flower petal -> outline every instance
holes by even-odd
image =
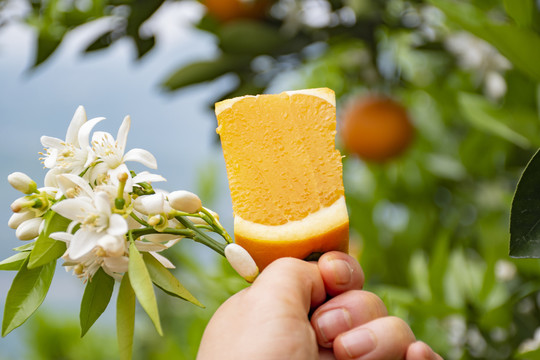
[[[77,260],[88,253],[96,246],[97,242],[100,237],[96,232],[79,229],[74,235],[71,241],[68,249],[69,253],[69,257],[73,260]]]
[[[109,220],[109,226],[107,230],[107,234],[114,236],[123,236],[128,230],[128,226],[126,221],[121,215],[117,214],[112,214]]]
[[[89,137],[90,133],[95,125],[106,118],[102,117],[97,117],[99,118],[94,118],[84,123],[80,128],[78,134],[78,140],[80,148],[83,149],[90,147]]]
[[[124,119],[118,131],[117,136],[117,143],[121,152],[121,154],[124,154],[126,146],[128,133],[130,128],[131,123],[131,119],[129,115],[124,118]]]
[[[87,118],[85,110],[83,106],[79,106],[76,110],[70,123],[67,130],[66,137],[66,143],[71,143],[76,146],[80,145],[79,144],[78,137],[78,132],[82,125],[86,122]]]
[[[133,183],[137,183],[148,182],[146,183],[156,182],[167,181],[165,178],[160,175],[156,174],[153,174],[146,171],[142,171],[133,178]]]
[[[89,198],[81,197],[81,198],[67,199],[58,202],[52,206],[52,210],[56,212],[66,218],[73,220],[78,220],[82,217],[85,217],[87,213],[92,212],[95,210]]]
[[[60,139],[54,137],[46,136],[42,136],[40,139],[42,145],[46,148],[51,148],[58,149],[63,147],[65,142]]]
[[[105,192],[99,192],[95,194],[94,203],[96,208],[98,212],[103,214],[107,214],[108,217],[112,213],[111,210],[111,203],[108,194]]]
[[[161,251],[166,249],[167,247],[164,245],[156,243],[145,242],[137,240],[136,239],[135,244],[136,246],[139,251],[149,252],[150,251]]]
[[[171,240],[179,239],[180,237],[179,235],[169,234],[158,233],[154,234],[149,234],[144,236],[144,239],[153,243],[160,243],[167,242]]]
[[[127,152],[123,157],[123,161],[135,161],[140,163],[152,169],[157,169],[157,162],[155,158],[149,151],[142,149],[135,148]]]
[[[155,193],[157,194],[139,196],[135,199],[133,203],[133,207],[138,211],[142,213],[147,215],[154,214],[159,214],[164,212],[165,196],[160,193]]]
[[[58,150],[56,149],[51,149],[53,150],[49,150],[49,151],[45,158],[43,163],[45,167],[51,169],[55,167],[58,155]]]
[[[161,255],[157,253],[153,252],[148,252],[166,268],[173,269],[176,267],[168,259]]]
[[[73,236],[73,235],[67,232],[54,232],[49,235],[49,237],[55,240],[62,241],[68,243],[72,240]]]
[[[64,195],[67,190],[71,188],[75,188],[78,192],[77,196],[86,196],[93,199],[94,193],[87,181],[77,175],[71,174],[61,174],[57,176],[57,182]]]
[[[104,266],[105,264],[104,270],[109,270],[116,273],[122,273],[127,272],[128,268],[129,260],[129,258],[125,256],[121,256],[119,257],[107,257],[103,259],[104,261]]]

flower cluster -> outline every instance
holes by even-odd
[[[43,299],[34,296],[36,291],[44,298],[53,275],[54,265],[60,256],[67,271],[72,271],[87,284],[83,304],[87,293],[91,293],[99,286],[110,290],[87,297],[101,296],[109,300],[115,280],[122,281],[120,293],[130,288],[161,333],[152,283],[170,295],[179,297],[200,305],[167,269],[174,268],[173,263],[159,253],[185,237],[206,245],[227,258],[235,270],[248,281],[253,281],[258,273],[257,267],[249,254],[232,240],[221,224],[216,213],[204,207],[196,194],[183,190],[168,192],[153,187],[153,183],[167,181],[162,176],[146,171],[137,174],[128,168],[127,162],[137,162],[151,169],[157,169],[156,158],[149,152],[142,149],[125,150],[131,122],[130,116],[125,117],[115,139],[110,133],[92,130],[103,118],[87,119],[83,106],[76,110],[64,140],[43,135],[41,142],[45,148],[41,159],[48,170],[41,188],[26,174],[15,172],[9,175],[8,182],[24,195],[10,204],[13,213],[8,223],[20,240],[35,240],[15,249],[18,253],[0,263],[0,270],[18,270],[21,275],[15,277],[6,302],[6,309],[14,308],[13,316],[4,316],[2,331],[4,335],[23,323],[41,303]],[[81,306],[81,311],[100,314],[104,309],[92,309],[92,302]],[[80,323],[83,333],[92,325]],[[39,279],[39,289],[34,288],[33,278]],[[222,238],[221,242],[210,236],[212,232]]]
[[[149,253],[167,268],[173,268],[172,262],[157,253],[172,246],[182,238],[194,234],[188,228],[212,230],[223,235],[227,243],[232,241],[217,220],[217,214],[203,207],[197,195],[187,191],[176,191],[169,193],[151,188],[153,182],[166,181],[162,176],[147,172],[136,175],[127,167],[126,162],[136,161],[152,169],[157,169],[156,158],[149,152],[142,149],[133,149],[126,152],[127,137],[131,121],[129,116],[125,117],[119,129],[116,139],[108,132],[95,131],[90,139],[90,134],[95,125],[105,118],[87,120],[85,111],[82,106],[77,109],[69,126],[65,140],[46,136],[40,138],[45,149],[42,159],[45,167],[49,169],[45,177],[45,187],[38,189],[35,182],[26,175],[19,172],[11,174],[8,179],[11,185],[26,195],[12,202],[13,215],[9,221],[9,226],[16,229],[16,236],[23,241],[37,238],[44,228],[44,214],[51,211],[71,221],[64,231],[50,232],[49,237],[66,243],[67,249],[62,257],[65,261],[64,265],[85,281],[91,279],[100,267],[109,275],[117,279],[128,270],[128,250],[129,240],[133,240],[138,250]]]

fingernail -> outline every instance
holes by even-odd
[[[372,331],[368,329],[359,328],[357,329],[345,334],[341,338],[341,342],[344,348],[348,355],[351,359],[355,359],[365,355],[369,353],[375,349],[376,345],[376,339]]]
[[[333,268],[336,280],[336,285],[345,285],[351,282],[353,269],[351,267],[348,262],[340,259],[334,259],[330,262]]]
[[[337,309],[330,310],[320,315],[317,320],[317,325],[322,339],[326,345],[330,345],[337,335],[352,328],[352,322],[351,317],[349,313],[346,309],[341,308]]]

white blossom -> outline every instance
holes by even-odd
[[[45,178],[45,185],[50,186],[57,187],[56,179],[56,175],[64,173],[79,174],[83,172],[94,160],[94,156],[90,149],[89,136],[91,131],[96,124],[105,118],[95,118],[87,121],[85,110],[79,105],[72,119],[67,131],[65,140],[47,136],[41,136],[41,142],[45,149],[43,161],[45,167],[50,169]]]
[[[92,139],[92,150],[97,158],[96,165],[90,170],[91,174],[90,176],[91,180],[100,183],[118,184],[118,175],[124,173],[128,175],[125,188],[127,192],[132,192],[133,180],[129,170],[124,162],[133,161],[138,162],[152,169],[157,169],[157,162],[154,156],[146,150],[140,149],[133,149],[125,153],[128,132],[130,128],[131,120],[129,116],[126,116],[123,121],[118,131],[116,141],[110,133],[98,131],[93,134]]]
[[[109,235],[123,238],[128,230],[127,221],[120,215],[111,212],[111,201],[106,192],[97,192],[93,199],[82,197],[67,199],[59,202],[52,207],[52,210],[63,216],[80,224],[80,228],[71,237],[69,246],[67,251],[71,259],[76,260],[82,257],[93,249],[101,238]],[[57,240],[66,240],[66,236],[59,236],[59,233],[53,233],[49,236]],[[60,233],[63,234],[71,235],[67,233]]]

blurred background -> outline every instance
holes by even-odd
[[[107,116],[97,127],[115,134],[123,116],[130,114],[133,120],[127,147],[142,147],[155,154],[159,173],[169,180],[160,186],[166,190],[187,189],[198,193],[206,205],[218,212],[225,227],[232,233],[232,211],[213,109],[215,101],[241,95],[313,87],[330,87],[336,92],[338,104],[338,146],[344,156],[344,180],[351,227],[351,253],[359,259],[367,278],[366,288],[382,297],[391,312],[409,322],[418,338],[428,343],[446,359],[532,359],[540,357],[540,262],[535,259],[511,259],[508,255],[510,206],[521,172],[540,145],[540,1],[530,0],[377,0],[203,0],[199,1],[59,0],[0,0],[0,120],[3,128],[1,178],[14,171],[23,171],[38,181],[46,174],[38,159],[41,134],[63,138],[76,106],[84,104],[89,117]],[[185,240],[165,254],[177,265],[175,274],[207,308],[201,309],[177,299],[159,297],[165,337],[160,337],[140,308],[136,322],[135,359],[194,359],[204,326],[220,303],[247,284],[207,249]],[[118,356],[113,305],[81,340],[77,318],[84,285],[59,267],[45,303],[25,325],[0,340],[0,359],[110,359]],[[18,195],[5,180],[0,215],[6,223],[0,242],[0,258],[10,257],[12,248],[21,245],[7,225],[10,204]],[[1,272],[0,277],[0,307],[4,301],[15,272]]]

